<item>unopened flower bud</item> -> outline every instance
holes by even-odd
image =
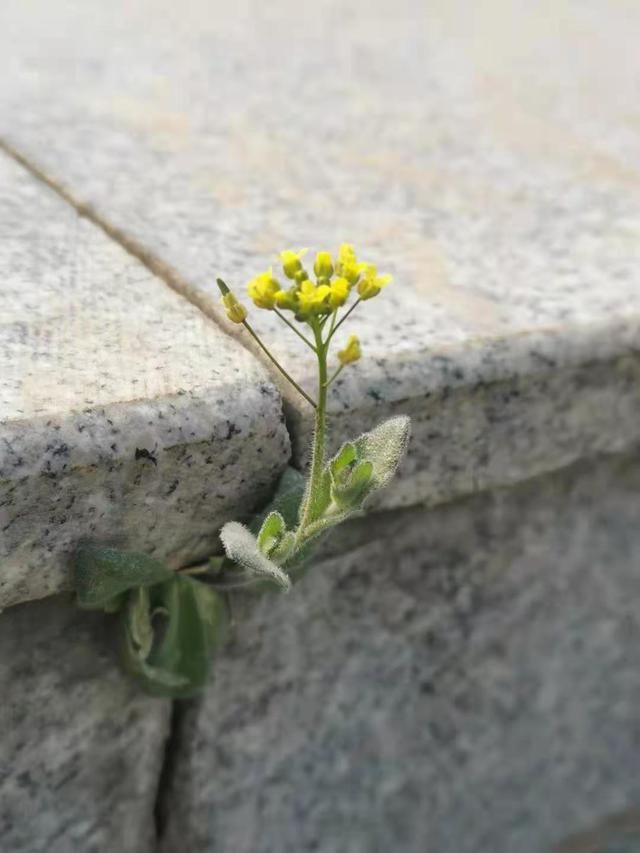
[[[218,286],[222,295],[221,301],[224,306],[228,318],[231,322],[239,324],[243,323],[247,316],[247,311],[222,279],[217,279]]]
[[[344,350],[338,351],[337,355],[338,359],[343,366],[354,362],[360,359],[361,355],[361,349],[359,339],[356,335],[351,335],[348,339],[346,346]]]
[[[224,295],[221,300],[225,308],[228,319],[232,322],[238,324],[242,324],[245,320],[247,316],[247,310],[237,299],[235,295],[231,292]]]
[[[334,268],[332,258],[329,252],[324,251],[322,252],[318,252],[314,263],[314,272],[318,279],[322,278],[325,279],[330,279],[334,272]]]
[[[298,252],[295,252],[291,250],[285,250],[280,253],[280,260],[285,274],[288,278],[292,279],[296,278],[296,274],[302,271],[301,257],[306,253],[307,249],[303,249]]]

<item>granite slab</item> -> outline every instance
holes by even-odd
[[[69,555],[82,539],[114,544],[166,558],[173,567],[207,555],[217,546],[217,531],[222,522],[246,512],[269,493],[290,452],[279,393],[258,361],[101,231],[4,153],[0,158],[0,607],[47,595],[70,586]]]
[[[351,550],[315,565],[307,578],[288,595],[235,602],[236,632],[216,664],[215,679],[202,700],[182,710],[175,741],[174,775],[163,796],[162,853],[213,851],[217,853],[436,853],[539,853],[637,806],[640,795],[640,720],[639,621],[640,461],[639,455],[596,460],[507,489],[484,493],[435,508],[388,512],[350,526]]]
[[[70,602],[58,597],[11,608],[0,617],[0,729],[2,733],[0,768],[0,849],[5,853],[150,853],[155,849],[154,807],[169,728],[170,702],[146,698],[115,664],[112,638],[103,617],[79,613]]]
[[[568,464],[586,453],[628,446],[630,434],[638,435],[637,357],[640,341],[640,130],[637,107],[639,6],[625,2],[515,4],[486,0],[472,15],[465,0],[306,4],[191,0],[185,4],[66,0],[6,1],[0,13],[0,44],[9,66],[0,86],[0,133],[9,145],[100,219],[188,298],[219,319],[215,275],[241,286],[283,247],[332,247],[346,239],[396,277],[384,295],[358,309],[348,330],[361,334],[365,357],[335,385],[331,408],[367,425],[395,410],[412,412],[415,437],[403,475],[386,495],[387,506],[440,499],[516,479]],[[295,336],[256,311],[256,323],[303,384],[310,385],[309,365]],[[286,389],[296,459],[302,463],[309,436],[308,407]],[[498,429],[486,396],[507,398],[515,427],[509,436]],[[597,365],[601,385],[594,395],[584,389]],[[335,418],[336,441],[345,436],[347,418]],[[519,408],[517,394],[530,398]]]

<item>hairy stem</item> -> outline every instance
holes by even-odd
[[[309,523],[313,508],[313,501],[318,491],[324,467],[325,454],[326,414],[327,386],[327,356],[329,341],[322,341],[322,329],[319,323],[313,325],[318,361],[318,399],[315,416],[315,424],[310,471],[298,529],[296,536],[298,543],[304,536],[305,528]]]

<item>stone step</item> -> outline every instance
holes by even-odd
[[[390,512],[356,523],[349,552],[318,563],[288,597],[246,600],[237,613],[238,629],[216,666],[215,679],[203,697],[180,712],[173,779],[163,798],[166,827],[161,850],[227,853],[388,853],[543,853],[583,829],[636,806],[640,795],[638,767],[639,641],[640,458],[602,459],[523,484],[439,506]],[[601,837],[603,847],[570,848],[577,853],[614,850],[615,827]]]
[[[152,853],[155,847],[154,807],[170,721],[170,702],[145,697],[115,663],[112,634],[103,615],[76,612],[64,598],[52,598],[11,608],[0,617],[0,727],[3,733],[0,754],[0,849],[5,853],[114,853]]]
[[[172,568],[206,556],[218,547],[217,530],[223,522],[247,513],[267,496],[290,453],[280,396],[259,362],[200,312],[151,275],[145,267],[7,156],[0,154],[0,291],[0,608],[20,601],[42,597],[70,587],[69,558],[81,539],[118,545],[166,558]]]
[[[0,132],[7,154],[0,161],[0,607],[66,589],[69,555],[81,537],[136,548],[180,564],[212,550],[220,524],[260,503],[291,452],[302,466],[310,434],[309,407],[263,369],[222,315],[214,282],[219,274],[238,290],[282,248],[332,248],[346,240],[395,278],[383,295],[360,307],[343,331],[359,333],[365,357],[342,374],[331,395],[333,444],[392,413],[409,412],[415,425],[410,455],[376,513],[343,531],[292,595],[234,603],[238,632],[217,662],[214,682],[200,701],[180,707],[161,793],[161,852],[300,853],[539,853],[630,811],[638,802],[637,584],[640,391],[640,236],[637,4],[514,4],[488,0],[475,9],[463,0],[371,0],[366,4],[193,0],[180,4],[94,0],[5,0],[0,11],[0,50],[9,68],[0,81]],[[149,702],[115,670],[100,621],[74,613],[69,599],[12,606],[0,617],[0,729],[9,733],[0,751],[0,845],[9,851],[143,851],[154,842],[151,817],[167,725],[167,704]],[[312,368],[296,336],[254,309],[251,318],[299,382],[312,391]]]
[[[347,239],[396,277],[384,295],[360,307],[344,330],[359,332],[366,356],[333,387],[334,442],[391,412],[408,411],[414,419],[414,438],[403,474],[385,496],[386,507],[438,501],[558,468],[593,452],[624,449],[639,434],[640,212],[637,166],[640,156],[636,85],[640,60],[633,34],[640,24],[638,8],[611,15],[609,8],[581,9],[562,3],[554,16],[535,3],[517,12],[498,0],[488,0],[471,26],[465,1],[431,4],[402,0],[392,9],[377,0],[362,14],[338,2],[303,11],[291,0],[276,4],[195,2],[153,13],[150,5],[35,1],[5,4],[0,39],[13,70],[0,86],[3,135],[12,146],[104,222],[213,317],[222,317],[214,277],[222,275],[239,288],[283,246],[330,248]],[[310,389],[312,366],[296,336],[256,310],[255,322],[297,378]],[[309,407],[285,386],[296,457],[302,465],[310,436]]]

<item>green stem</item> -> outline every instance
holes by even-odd
[[[316,348],[282,313],[276,308],[274,310],[276,315],[311,349],[316,353]]]
[[[316,322],[313,326],[318,362],[318,399],[315,416],[315,424],[309,477],[298,529],[296,536],[298,542],[304,538],[305,528],[308,524],[313,510],[313,501],[319,489],[324,468],[325,456],[327,383],[327,361],[328,341],[322,341],[322,326]]]
[[[247,321],[245,320],[243,324],[244,326],[274,365],[293,386],[309,403],[313,408],[317,410],[318,406],[316,403],[285,370],[267,348]]]
[[[361,298],[358,298],[340,320],[330,331],[330,333],[327,339],[327,344],[338,330],[342,324],[350,315],[362,300]]]
[[[327,388],[331,385],[341,372],[344,369],[345,365],[341,364],[336,370],[331,377],[327,380],[326,385]]]
[[[334,331],[337,317],[338,309],[334,309],[334,310],[331,316],[331,322],[327,338],[327,343],[330,341]]]

